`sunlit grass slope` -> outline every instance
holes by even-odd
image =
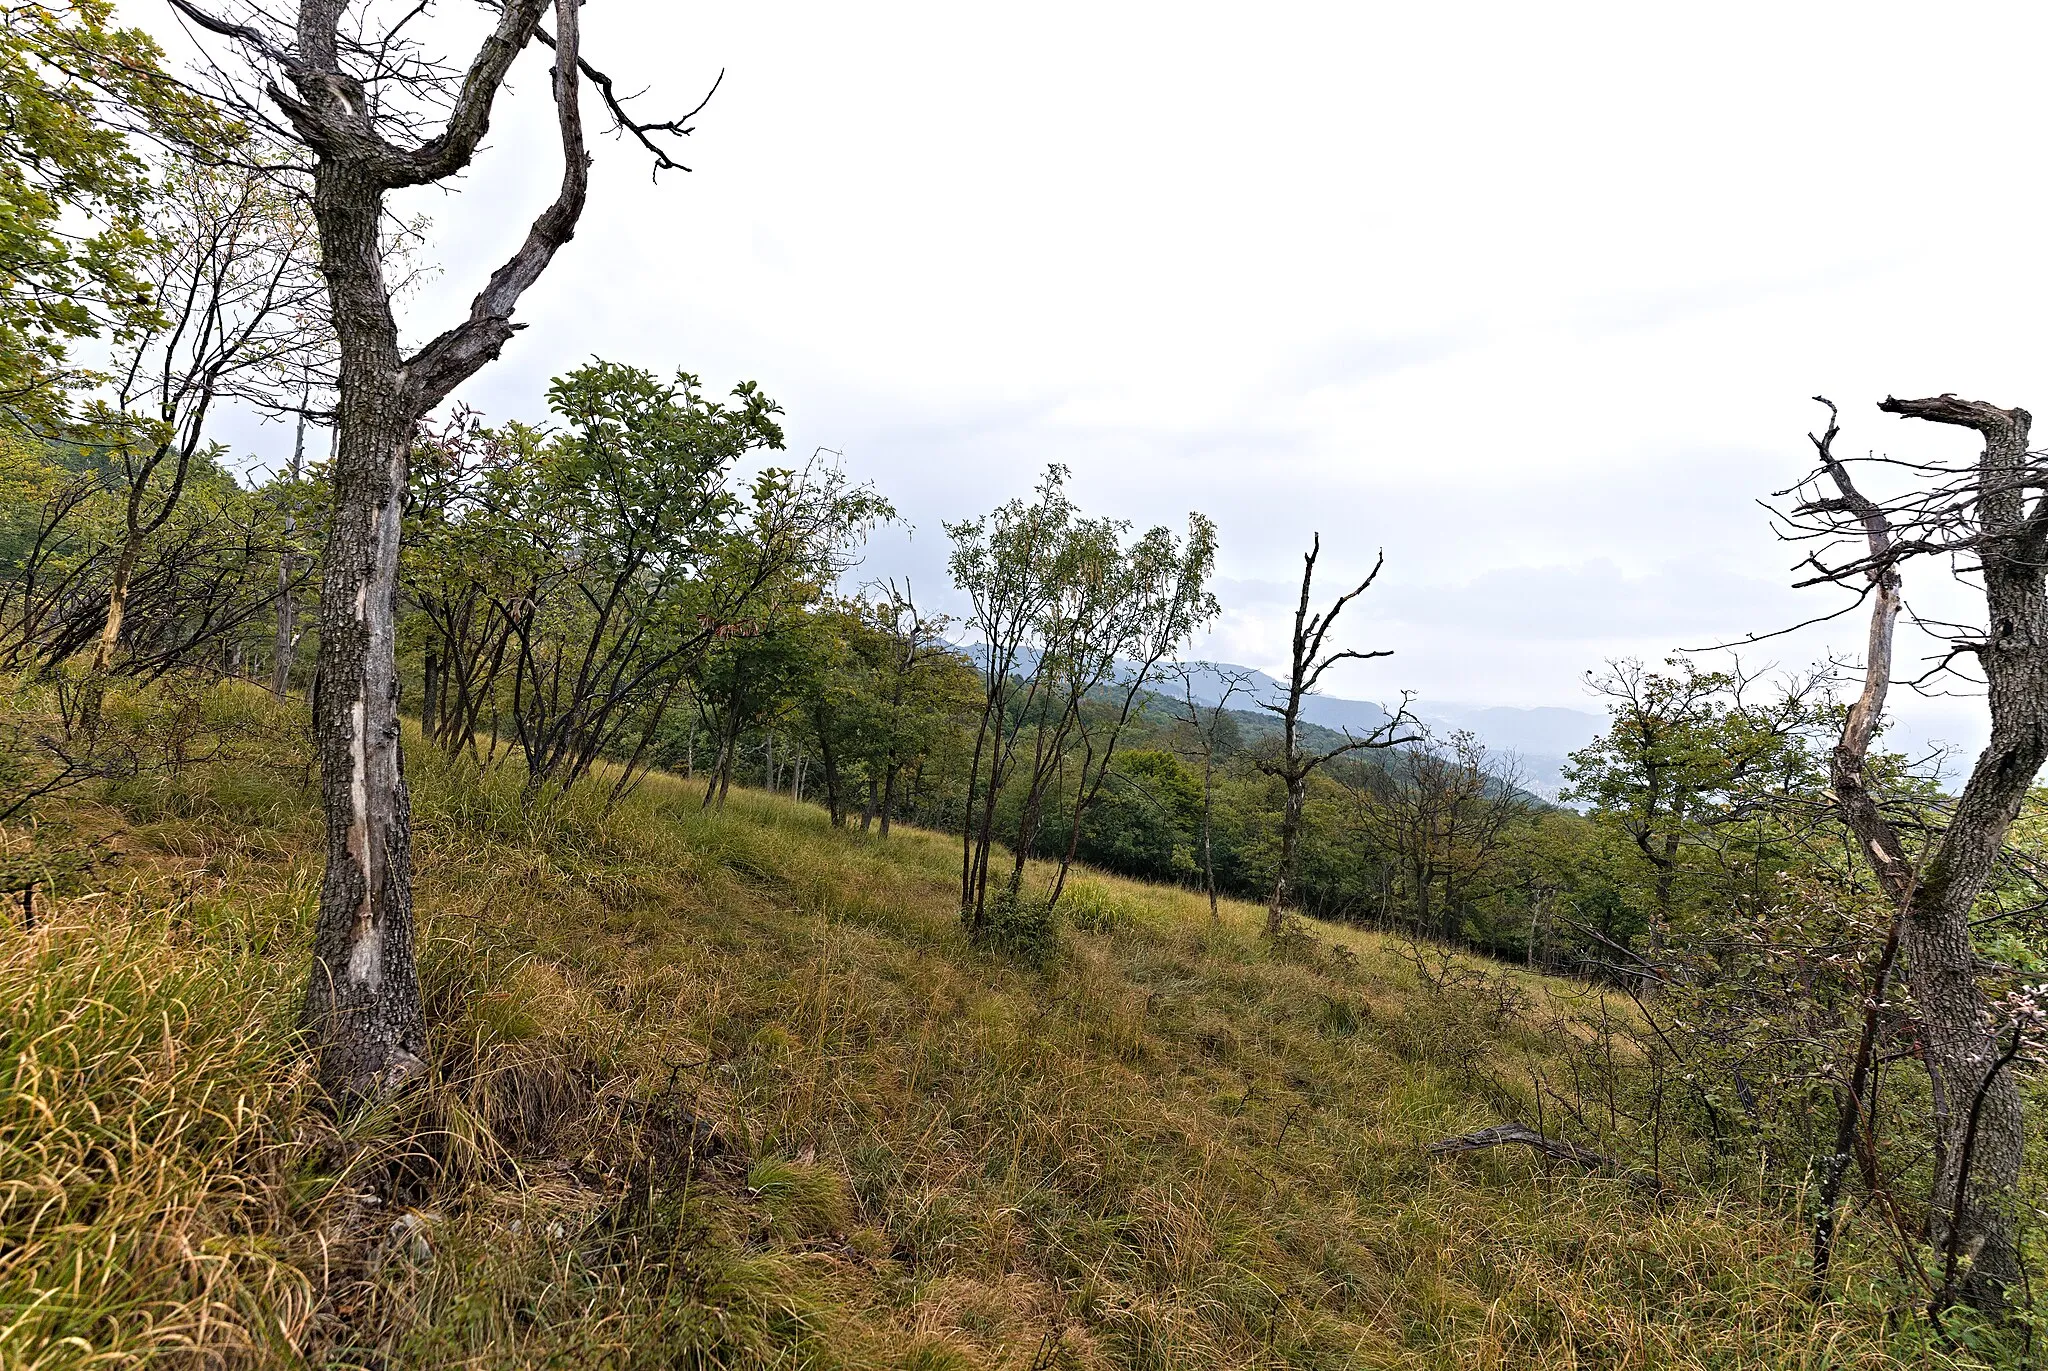
[[[1472,993],[1433,990],[1393,945],[1327,929],[1277,955],[1256,939],[1258,911],[1232,904],[1216,926],[1196,895],[1083,873],[1058,956],[1038,970],[968,948],[954,916],[957,851],[942,835],[836,833],[817,809],[750,793],[707,815],[682,781],[658,777],[613,811],[574,795],[543,822],[521,815],[515,777],[476,777],[412,750],[424,957],[438,1078],[431,1089],[337,1130],[313,1105],[291,1032],[318,875],[318,820],[290,712],[245,696],[224,757],[55,808],[41,831],[6,834],[17,870],[98,839],[120,852],[0,932],[0,1359],[8,1369],[126,1366],[1108,1368],[1866,1367],[1945,1364],[1888,1336],[1867,1268],[1851,1263],[1845,1298],[1817,1312],[1804,1299],[1801,1231],[1777,1198],[1733,1180],[1652,1194],[1612,1176],[1548,1173],[1519,1152],[1431,1160],[1426,1143],[1516,1110],[1520,1064],[1563,1049]],[[1580,988],[1518,977],[1529,1003],[1592,1014]]]

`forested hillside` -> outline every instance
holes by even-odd
[[[1339,680],[1399,680],[1412,655],[1371,612],[1391,590],[1369,519],[1319,516],[1242,605],[1213,509],[1138,520],[1096,502],[1061,451],[1003,468],[923,535],[945,549],[940,584],[889,562],[912,493],[869,476],[860,454],[798,445],[772,376],[709,376],[692,357],[608,351],[505,382],[493,413],[460,397],[525,336],[521,306],[588,222],[600,129],[643,170],[676,171],[703,103],[631,94],[583,44],[581,0],[503,0],[442,28],[429,6],[172,4],[190,53],[176,61],[106,0],[0,9],[0,1002],[0,1367],[1440,1368],[2029,1366],[2042,1361],[2048,964],[2048,485],[2025,411],[1943,395],[1875,406],[1963,445],[1915,458],[1839,457],[1869,413],[1824,401],[1783,485],[1753,490],[1817,612],[1710,649],[1576,664],[1604,717],[1540,778],[1463,721],[1507,716],[1390,687],[1377,705],[1336,697]],[[498,260],[443,260],[403,197],[544,159],[549,183]],[[1910,756],[1887,741],[1907,689],[1956,693],[1989,729],[1973,756]],[[1761,667],[1756,644],[1845,623],[1862,650]],[[1260,672],[1208,660],[1225,619],[1275,645]],[[446,319],[418,304],[443,276],[474,297]],[[516,67],[538,103],[492,126]]]

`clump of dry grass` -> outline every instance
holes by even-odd
[[[694,789],[658,776],[616,810],[578,794],[541,816],[520,809],[516,780],[413,753],[423,953],[437,1061],[432,1087],[337,1128],[314,1107],[291,1032],[317,870],[318,816],[284,741],[273,765],[142,778],[99,802],[69,801],[65,830],[114,832],[129,855],[119,875],[53,901],[44,927],[0,936],[0,1362],[27,1368],[199,1365],[969,1368],[1894,1367],[1950,1364],[1887,1320],[1881,1266],[1851,1250],[1845,1297],[1817,1311],[1804,1300],[1803,1230],[1779,1195],[1735,1186],[1647,1195],[1618,1178],[1547,1173],[1521,1155],[1429,1160],[1425,1142],[1495,1118],[1487,1071],[1549,1047],[1475,1004],[1427,989],[1394,948],[1367,934],[1321,928],[1285,959],[1257,942],[1258,910],[1228,905],[1220,928],[1192,894],[1084,874],[1058,957],[1033,970],[966,946],[951,908],[957,857],[944,836],[902,830],[887,841],[831,829],[820,811],[753,794],[704,814]],[[229,690],[217,710],[269,709]]]
[[[131,1363],[187,1348],[258,1361],[283,1353],[306,1335],[316,1297],[310,1244],[280,1219],[293,1183],[292,1121],[306,1116],[305,1082],[291,1043],[289,1006],[279,977],[255,955],[216,947],[194,929],[194,896],[156,901],[137,891],[124,897],[46,902],[43,926],[0,941],[0,1205],[0,1362],[18,1368]]]

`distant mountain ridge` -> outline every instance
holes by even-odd
[[[1436,732],[1469,730],[1496,754],[1512,754],[1519,760],[1521,788],[1555,802],[1564,786],[1563,771],[1569,753],[1584,747],[1606,731],[1607,718],[1595,712],[1554,706],[1526,708],[1423,701],[1410,706],[1410,713]],[[1233,664],[1202,661],[1187,664],[1186,670],[1196,704],[1211,707],[1220,701],[1231,675],[1247,678],[1251,689],[1237,691],[1230,700],[1230,710],[1271,718],[1259,706],[1285,701],[1286,685],[1264,671]],[[1384,725],[1391,716],[1375,702],[1318,694],[1305,697],[1300,715],[1304,722],[1338,732],[1367,733]],[[1163,696],[1179,697],[1183,689],[1176,678],[1154,677],[1147,688]],[[987,650],[982,644],[970,644],[957,649],[978,667],[986,662]],[[1036,654],[1026,651],[1017,666],[1028,671],[1035,664]]]
[[[1554,801],[1563,787],[1563,770],[1568,754],[1586,746],[1606,730],[1607,719],[1594,712],[1554,706],[1527,708],[1422,702],[1410,706],[1410,713],[1436,731],[1470,730],[1494,753],[1514,753],[1521,763],[1523,787]],[[1250,693],[1241,690],[1231,698],[1232,709],[1254,710],[1263,704],[1284,702],[1286,685],[1263,671],[1227,663],[1190,663],[1188,673],[1196,702],[1212,706],[1222,698],[1230,676],[1243,676],[1250,681]],[[1367,732],[1386,724],[1390,716],[1378,703],[1324,695],[1305,697],[1300,714],[1304,721],[1340,731]]]

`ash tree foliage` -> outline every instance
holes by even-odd
[[[989,884],[999,811],[1006,800],[1012,807],[1014,834],[1009,874],[998,892],[1000,909],[1014,911],[1022,896],[1026,860],[1046,834],[1065,828],[1065,840],[1043,904],[1055,906],[1079,846],[1085,815],[1108,782],[1120,738],[1161,665],[1218,612],[1207,587],[1215,557],[1215,526],[1194,514],[1184,539],[1160,526],[1127,544],[1128,522],[1084,516],[1066,492],[1067,469],[1049,466],[1032,498],[1012,500],[987,517],[950,524],[952,576],[972,604],[966,625],[983,645],[983,696],[968,775],[961,875],[962,921],[977,935],[991,928]],[[1063,780],[1069,785],[1064,825],[1054,808]]]
[[[1391,754],[1386,765],[1368,770],[1357,784],[1359,825],[1401,865],[1395,877],[1415,926],[1454,942],[1461,939],[1464,911],[1491,896],[1493,885],[1513,878],[1513,869],[1504,859],[1527,805],[1513,759],[1492,759],[1476,735],[1461,731],[1442,739],[1424,732]]]
[[[517,741],[530,793],[559,792],[586,776],[601,757],[622,759],[621,790],[644,764],[671,711],[722,653],[721,640],[765,641],[837,572],[844,555],[889,507],[868,488],[851,485],[836,471],[770,469],[736,490],[735,469],[754,453],[782,446],[776,405],[749,383],[716,402],[686,373],[666,383],[641,370],[598,361],[554,382],[548,400],[562,427],[551,432],[514,424],[494,433],[472,427],[446,436],[417,467],[419,498],[404,580],[420,621],[424,706],[432,735],[448,750],[477,754],[480,727]]]
[[[805,717],[820,763],[825,802],[835,826],[848,821],[850,803],[860,800],[860,829],[887,836],[901,795],[913,776],[921,776],[924,765],[960,732],[981,698],[972,668],[945,638],[950,618],[920,611],[910,586],[886,581],[871,585],[819,619],[826,634],[818,659],[819,671]]]
[[[1819,746],[1839,714],[1824,693],[1820,675],[1762,681],[1735,662],[1727,671],[1705,671],[1690,657],[1670,660],[1668,673],[1652,672],[1635,660],[1617,660],[1587,677],[1590,691],[1608,702],[1612,725],[1600,739],[1570,757],[1565,796],[1586,805],[1625,838],[1640,887],[1631,902],[1646,918],[1640,933],[1652,951],[1664,948],[1683,909],[1682,887],[1706,869],[1726,871],[1729,845],[1740,845],[1752,824],[1801,795],[1812,796],[1822,776]]]
[[[189,250],[173,226],[153,221],[157,178],[146,155],[152,141],[171,140],[219,149],[230,130],[215,108],[170,78],[160,47],[142,31],[117,24],[112,0],[0,5],[0,405],[16,424],[46,436],[62,430],[68,399],[103,374],[88,359],[102,345],[126,346],[164,323],[148,263],[152,254]]]

